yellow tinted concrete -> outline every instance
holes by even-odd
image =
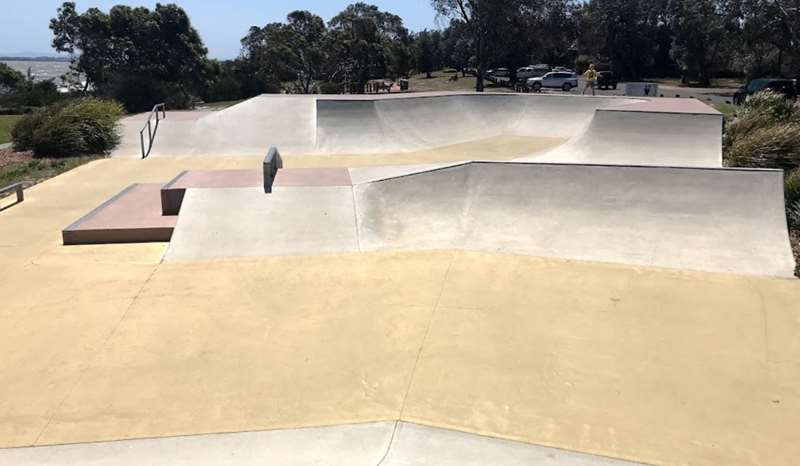
[[[402,153],[375,155],[354,155],[340,154],[328,156],[324,155],[309,155],[289,154],[287,166],[299,167],[336,166],[355,167],[369,165],[392,165],[438,163],[471,160],[491,160],[504,161],[537,154],[562,145],[568,139],[522,136],[513,136],[505,135],[431,149]]]
[[[560,447],[660,464],[747,465],[751,464],[790,465],[800,456],[800,446],[796,441],[800,425],[800,285],[796,280],[745,279],[731,276],[634,269],[596,264],[552,262],[525,258],[464,253],[456,256],[415,375],[403,419]]]
[[[660,464],[791,465],[800,455],[795,437],[800,425],[800,282],[657,270],[465,252],[375,253],[340,256],[268,258],[197,263],[159,263],[165,245],[61,247],[59,230],[131,182],[165,181],[181,169],[260,167],[259,158],[191,159],[105,160],[91,164],[28,190],[25,202],[0,213],[0,298],[0,446],[11,446],[396,419],[413,421]]]

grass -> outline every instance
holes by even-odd
[[[11,142],[11,138],[10,134],[12,127],[23,117],[20,115],[0,115],[0,144],[8,143]]]
[[[722,113],[727,117],[733,117],[737,113],[738,107],[734,105],[721,102],[722,103],[713,103],[710,105],[717,110]]]
[[[460,73],[456,73],[455,70],[439,70],[431,73],[430,80],[424,73],[411,76],[409,80],[409,91],[414,92],[429,92],[452,91],[475,91],[476,78],[473,76],[462,77]],[[496,87],[491,83],[486,81],[486,91],[509,91],[509,89],[502,87]],[[458,75],[458,80],[450,83],[449,78],[455,75]]]
[[[0,151],[0,187],[23,181],[27,187],[36,184],[94,160],[106,157],[102,155],[59,158],[33,158],[29,152],[21,153],[8,149]]]

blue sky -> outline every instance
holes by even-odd
[[[236,0],[223,1],[214,0],[172,0],[184,8],[190,16],[194,25],[199,31],[213,58],[232,58],[238,54],[240,40],[251,25],[260,25],[285,19],[286,14],[293,10],[304,9],[314,12],[327,20],[354,1],[338,0]],[[41,0],[4,0],[3,13],[0,17],[0,54],[31,52],[42,53],[52,53],[50,32],[48,28],[49,21],[63,1]],[[374,0],[368,2],[402,17],[407,27],[415,31],[436,26],[436,19],[429,0]],[[140,1],[116,0],[102,1],[76,0],[79,12],[94,6],[107,11],[112,5],[121,4],[154,8],[156,1]],[[161,3],[170,3],[170,0],[161,0]]]

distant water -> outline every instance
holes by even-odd
[[[51,79],[55,79],[56,84],[60,83],[58,78],[69,71],[70,62],[60,61],[5,61],[1,61],[14,69],[26,75],[29,69],[34,80],[39,81]]]

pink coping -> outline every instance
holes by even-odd
[[[263,186],[263,174],[261,169],[236,169],[234,170],[212,170],[202,171],[198,170],[186,172],[169,185],[169,189],[204,188],[226,188],[249,187]]]
[[[89,230],[131,229],[148,228],[174,228],[178,217],[162,216],[161,211],[160,190],[162,185],[158,183],[150,183],[146,184],[133,184],[94,210],[65,229],[70,231]]]
[[[722,115],[718,111],[702,102],[693,98],[657,98],[641,102],[610,107],[606,110],[641,112],[664,113],[708,114],[711,115]]]
[[[352,182],[350,176],[349,170],[345,168],[296,168],[294,169],[282,169],[278,170],[273,186],[282,187],[307,186],[351,186]]]

